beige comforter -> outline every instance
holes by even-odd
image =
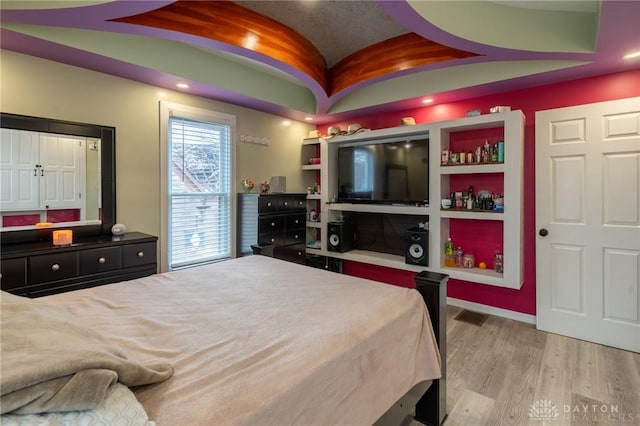
[[[1,308],[1,325],[0,410],[2,414],[10,412],[20,414],[94,409],[118,381],[128,386],[135,386],[158,382],[167,379],[173,371],[170,365],[165,363],[156,363],[146,366],[128,360],[124,352],[116,345],[103,337],[64,310],[38,301],[2,292],[0,296]]]
[[[369,425],[417,382],[440,377],[439,355],[424,303],[417,291],[363,280],[260,256],[252,256],[117,284],[46,297],[46,302],[67,308],[101,333],[125,348],[130,355],[141,362],[169,362],[175,367],[175,374],[167,381],[137,389],[136,394],[152,420],[159,425]]]

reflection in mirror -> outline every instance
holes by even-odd
[[[51,239],[51,231],[45,228],[73,228],[75,235],[94,235],[108,232],[115,221],[115,129],[111,127],[1,113],[0,146],[0,229],[2,233],[2,244]]]
[[[37,224],[50,224],[55,227],[84,224],[99,224],[101,215],[100,184],[100,139],[94,138],[1,128],[0,137],[0,172],[3,180],[0,186],[0,225],[3,230],[34,229]]]

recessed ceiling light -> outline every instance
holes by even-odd
[[[188,89],[189,87],[189,85],[185,83],[178,83],[175,85],[179,88],[184,89]]]
[[[313,121],[313,117],[308,116],[303,119],[306,121]]]
[[[426,104],[434,102],[432,98],[424,98],[422,101],[422,103]]]
[[[623,59],[631,59],[640,58],[640,51],[636,51],[625,55],[624,57],[623,55]]]
[[[283,126],[289,126],[291,123],[291,121],[289,120],[284,120],[282,123]]]

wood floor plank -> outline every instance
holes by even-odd
[[[550,401],[556,409],[557,417],[544,422],[555,426],[592,424],[603,425],[640,424],[640,354],[616,349],[536,330],[535,326],[507,319],[491,316],[480,326],[452,319],[462,310],[448,306],[447,343],[448,392],[447,397],[448,417],[444,425],[542,425],[542,420],[530,417],[530,410],[534,404]],[[617,416],[605,416],[593,413],[615,407]]]
[[[450,418],[445,422],[449,426],[465,426],[472,425],[476,426],[491,425],[489,421],[490,415],[495,401],[480,394],[467,390],[463,390],[451,411]]]

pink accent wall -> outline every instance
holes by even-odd
[[[640,96],[640,69],[631,71],[508,92],[446,104],[365,116],[346,122],[329,123],[317,128],[325,135],[329,126],[339,125],[342,129],[346,129],[349,123],[356,122],[364,127],[375,129],[399,126],[401,117],[412,116],[418,124],[464,117],[467,110],[480,109],[483,114],[488,113],[490,107],[497,105],[509,105],[514,110],[522,110],[526,117],[524,141],[524,247],[524,283],[520,291],[456,280],[448,280],[448,296],[464,300],[532,315],[536,315],[536,259],[535,254],[536,240],[535,217],[535,112],[537,111]],[[412,273],[402,273],[396,270],[374,266],[345,262],[345,273],[402,285]]]

